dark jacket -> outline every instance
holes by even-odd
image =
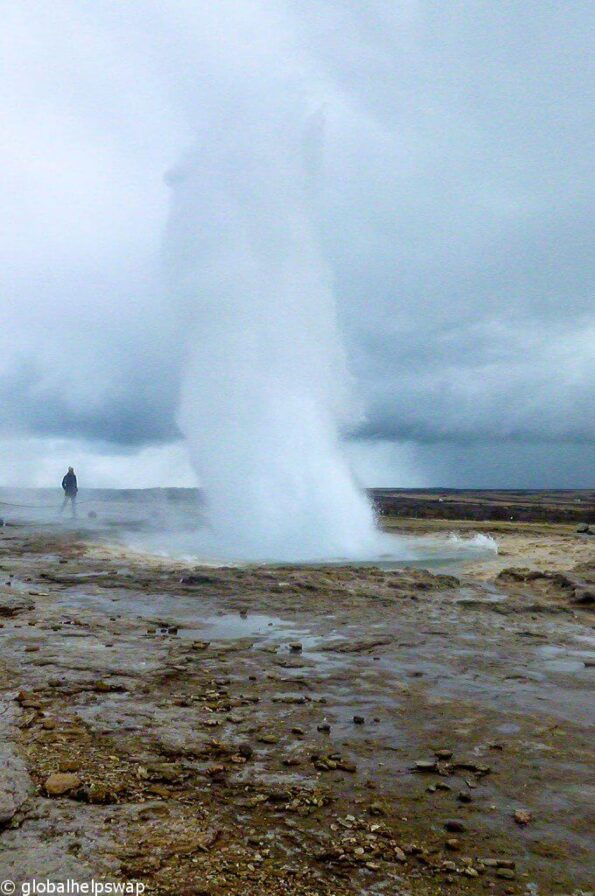
[[[67,496],[71,496],[76,495],[78,490],[77,481],[76,475],[72,472],[68,472],[64,477],[62,481],[62,486]]]

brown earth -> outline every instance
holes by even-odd
[[[592,888],[593,775],[593,590],[595,586],[595,536],[575,533],[574,526],[462,522],[453,527],[460,532],[484,531],[499,540],[499,556],[460,565],[455,576],[410,569],[396,571],[364,567],[211,569],[145,556],[87,540],[85,536],[16,526],[0,532],[0,879],[143,881],[150,893],[174,895],[323,894],[561,894],[585,892]],[[453,521],[397,519],[386,524],[409,535],[452,531]]]
[[[560,522],[595,523],[595,490],[496,490],[434,489],[427,490],[405,489],[370,489],[370,494],[380,513],[390,517],[419,518],[423,519],[434,518],[454,520],[534,522],[556,523]]]

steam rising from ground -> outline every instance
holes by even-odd
[[[172,190],[172,207],[166,252],[172,291],[184,331],[187,356],[179,420],[206,495],[213,548],[233,558],[310,560],[318,558],[362,556],[374,552],[377,536],[371,506],[355,484],[340,444],[340,429],[353,420],[353,408],[328,267],[321,255],[315,220],[313,194],[320,123],[315,117],[305,129],[280,113],[272,124],[256,118],[222,124],[167,177]]]

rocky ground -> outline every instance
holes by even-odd
[[[495,559],[464,565],[452,575],[361,568],[208,569],[129,553],[77,533],[17,526],[0,530],[0,879],[140,880],[154,894],[232,896],[259,894],[432,894],[453,893],[560,894],[588,892],[592,889],[593,735],[595,536],[575,533],[575,526],[472,524],[496,536],[502,551]],[[423,522],[399,520],[394,525],[417,534]],[[423,520],[426,532],[454,525]]]

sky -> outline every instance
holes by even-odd
[[[241,107],[270,118],[294,102],[325,122],[317,201],[321,245],[330,268],[359,417],[344,438],[358,479],[368,486],[534,487],[594,487],[595,448],[595,313],[591,217],[593,205],[592,122],[594,4],[543,0],[231,0],[55,0],[48,4],[21,0],[0,4],[0,57],[2,137],[0,144],[0,485],[54,485],[72,463],[83,483],[95,486],[191,485],[197,482],[176,422],[185,361],[164,275],[163,248],[170,210],[170,173],[210,130],[242,129]]]

